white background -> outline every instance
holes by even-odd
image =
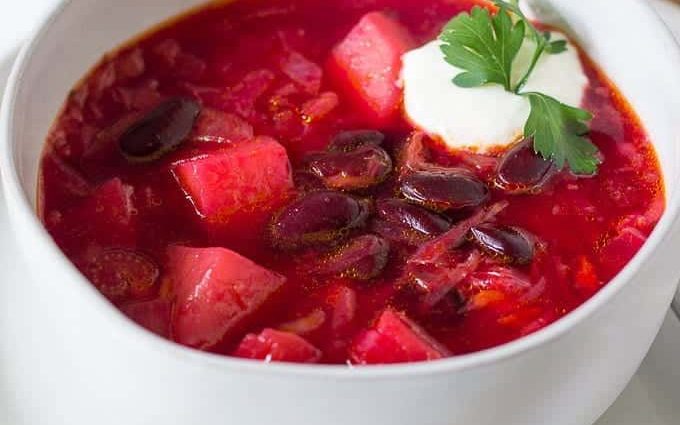
[[[52,5],[57,4],[57,0],[0,0],[0,58],[5,57],[10,51],[18,46],[21,40],[25,38],[34,26]]]

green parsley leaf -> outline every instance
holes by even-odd
[[[545,49],[546,53],[553,54],[559,54],[566,50],[566,41],[554,41],[550,47],[546,46],[550,42],[551,36],[551,32],[541,32],[535,27],[522,11],[517,0],[503,1],[505,0],[493,0],[493,2],[499,9],[504,8],[506,9],[516,16],[516,18],[524,22],[526,27],[527,36],[533,38],[537,46],[537,50],[541,50]],[[560,48],[564,46],[564,50]]]
[[[533,137],[535,151],[543,156],[543,158],[552,160],[559,169],[563,169],[566,164],[576,175],[592,175],[596,173],[601,161],[598,148],[583,136],[588,133],[589,129],[586,123],[592,119],[592,114],[585,110],[568,106],[549,96],[539,93],[532,92],[523,94],[529,99],[531,106],[531,112],[524,130],[525,137]]]
[[[491,83],[499,84],[505,87],[507,91],[512,91],[512,66],[525,37],[525,25],[523,21],[513,22],[507,10],[502,7],[493,17],[487,9],[479,7],[474,7],[469,14],[465,13],[458,15],[447,24],[439,38],[443,43],[441,48],[447,62],[465,71],[454,78],[453,82],[460,87],[476,87]]]
[[[501,0],[493,0],[494,5],[500,9],[503,8],[509,11],[515,15],[521,20],[528,21],[528,20],[521,10],[519,6],[519,0],[511,0],[507,1]],[[530,35],[533,35],[534,29],[532,25],[528,30],[529,30]]]
[[[566,51],[567,49],[567,41],[565,40],[557,40],[547,44],[545,48],[545,52],[551,54],[558,54]]]
[[[561,40],[551,41],[551,32],[544,32],[544,39],[546,43],[544,50],[546,53],[553,54],[558,54],[567,51],[567,40]]]
[[[529,99],[531,106],[531,112],[524,130],[524,137],[533,138],[534,150],[547,160],[552,160],[560,170],[567,166],[577,175],[594,175],[602,161],[598,149],[585,135],[590,131],[587,124],[593,117],[588,111],[566,105],[551,97],[540,93],[522,93],[523,89],[543,54],[559,54],[567,50],[567,40],[551,40],[551,33],[538,30],[519,8],[519,0],[492,0],[499,10],[494,16],[486,9],[475,7],[470,14],[461,14],[448,23],[440,36],[445,60],[452,65],[465,70],[454,78],[453,83],[461,87],[476,87],[491,83],[502,85],[506,90]],[[534,39],[535,49],[525,74],[515,83],[511,79],[513,63],[526,38]]]

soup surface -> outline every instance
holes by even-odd
[[[46,142],[39,189],[41,219],[58,245],[100,292],[138,324],[184,345],[223,354],[272,361],[368,364],[430,360],[488,349],[539,330],[574,310],[612,279],[643,245],[665,208],[663,184],[653,148],[633,111],[599,69],[583,53],[580,60],[589,80],[582,107],[594,113],[589,136],[604,160],[595,177],[578,177],[538,157],[526,141],[485,154],[450,149],[413,126],[403,112],[397,78],[400,55],[435,38],[450,18],[478,4],[468,0],[246,0],[208,7],[163,26],[104,59],[71,93]]]

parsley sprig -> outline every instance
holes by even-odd
[[[509,13],[499,13],[492,19],[488,10],[476,6],[469,15],[459,15],[447,24],[441,37],[444,42],[442,49],[447,62],[466,71],[457,75],[454,79],[455,84],[462,87],[476,87],[491,83],[503,85],[507,91],[513,91],[511,78],[513,63],[525,39],[525,25],[523,21],[519,21],[513,25]]]
[[[550,32],[540,32],[521,11],[517,0],[492,0],[499,10],[493,16],[486,8],[474,7],[469,14],[463,13],[453,18],[445,27],[440,36],[442,43],[441,49],[447,62],[463,71],[453,79],[453,83],[461,87],[470,88],[491,84],[500,84],[507,91],[527,98],[531,106],[531,112],[524,129],[524,136],[534,140],[534,150],[547,160],[551,160],[560,170],[567,166],[576,174],[585,175],[595,174],[601,162],[598,149],[586,136],[589,130],[587,123],[593,116],[586,110],[566,105],[551,97],[542,93],[522,91],[543,54],[559,54],[567,50],[566,40],[551,40]],[[517,81],[513,81],[513,68],[515,60],[523,44],[529,38],[536,46],[527,70]]]

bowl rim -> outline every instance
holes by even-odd
[[[666,209],[661,219],[644,245],[624,269],[596,294],[566,316],[536,332],[505,344],[477,352],[429,362],[353,367],[342,365],[303,365],[291,363],[272,363],[264,365],[260,362],[204,352],[183,346],[147,331],[127,318],[101,295],[64,255],[43,226],[33,206],[22,187],[15,160],[14,127],[15,102],[25,72],[32,56],[48,30],[72,4],[74,0],[60,0],[32,33],[18,55],[8,80],[0,111],[0,170],[6,206],[11,212],[9,221],[21,218],[24,232],[13,231],[18,238],[31,238],[33,249],[44,253],[63,268],[64,281],[69,281],[73,291],[81,292],[84,302],[91,303],[103,313],[109,316],[113,327],[137,344],[147,344],[150,350],[185,361],[213,368],[218,372],[232,372],[271,375],[294,376],[311,379],[349,379],[358,381],[380,379],[401,379],[416,376],[427,376],[468,370],[508,361],[562,338],[578,325],[599,310],[626,287],[662,243],[671,236],[673,226],[680,218],[680,184],[670,193],[666,191]],[[658,13],[645,0],[629,0],[642,6],[647,20],[659,23],[657,42],[668,41],[675,47],[672,52],[667,52],[667,59],[680,71],[680,45]]]

